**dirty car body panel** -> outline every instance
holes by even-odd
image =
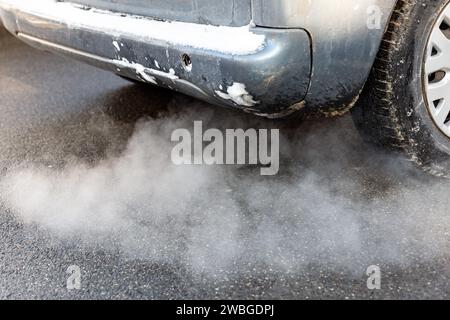
[[[282,117],[301,109],[341,112],[347,110],[353,103],[362,89],[371,69],[388,21],[396,0],[229,0],[77,0],[69,1],[41,0],[0,0],[0,16],[6,28],[24,41],[36,47],[69,56],[127,77],[179,91],[214,104],[235,108],[267,117]],[[376,14],[378,27],[370,27],[372,14]]]

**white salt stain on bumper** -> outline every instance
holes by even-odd
[[[114,41],[112,42],[114,47],[116,48],[117,52],[120,52],[121,48],[120,50],[120,46],[118,42],[116,41]]]
[[[173,80],[177,80],[180,78],[175,75],[174,69],[170,69],[169,72],[165,72],[158,70],[146,67],[141,64],[133,62],[129,62],[127,59],[123,58],[120,60],[113,60],[115,65],[120,68],[126,68],[135,70],[136,74],[145,81],[153,84],[157,85],[156,78],[154,77],[159,77],[168,79]]]
[[[227,92],[224,92],[217,90],[215,92],[219,97],[225,100],[230,100],[238,105],[242,106],[251,107],[259,103],[258,101],[255,101],[252,95],[247,92],[245,84],[235,82],[227,88]]]

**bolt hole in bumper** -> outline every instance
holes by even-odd
[[[181,92],[214,104],[236,108],[266,117],[280,117],[300,108],[309,86],[311,67],[311,46],[308,34],[302,29],[276,29],[253,26],[234,27],[205,25],[193,23],[155,20],[146,17],[120,13],[52,0],[0,0],[0,15],[4,25],[9,31],[32,46],[71,57],[124,76]]]

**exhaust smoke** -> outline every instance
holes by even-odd
[[[297,272],[314,263],[361,274],[370,265],[383,263],[407,266],[418,260],[428,261],[448,255],[450,244],[449,182],[428,177],[394,156],[383,154],[364,145],[355,131],[349,117],[333,120],[307,121],[296,129],[280,128],[280,172],[275,176],[261,176],[259,166],[240,166],[174,165],[170,158],[174,144],[170,138],[173,131],[179,128],[191,128],[194,120],[203,121],[204,129],[213,128],[267,129],[280,127],[280,123],[221,110],[209,109],[193,102],[182,108],[173,108],[162,116],[138,121],[131,136],[120,154],[111,155],[107,151],[101,160],[91,163],[79,158],[60,167],[53,167],[29,161],[8,170],[1,180],[0,193],[4,203],[22,223],[39,227],[64,241],[77,241],[85,245],[120,251],[129,259],[142,259],[157,263],[180,264],[191,270],[208,274],[265,268],[275,272]],[[65,145],[55,144],[55,155]]]

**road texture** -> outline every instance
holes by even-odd
[[[243,113],[217,108],[184,96],[149,86],[132,84],[112,74],[28,47],[0,28],[0,299],[211,299],[302,299],[325,298],[351,299],[450,298],[450,219],[449,182],[428,177],[400,159],[365,145],[360,139],[349,117],[305,121],[296,128],[290,123],[260,119]],[[280,174],[274,177],[261,177],[258,168],[242,166],[173,166],[170,162],[170,131],[180,127],[191,128],[194,120],[200,120],[209,128],[282,128]],[[366,270],[372,264],[381,268],[381,290],[368,290]],[[66,269],[73,264],[81,268],[81,289],[68,290]]]

